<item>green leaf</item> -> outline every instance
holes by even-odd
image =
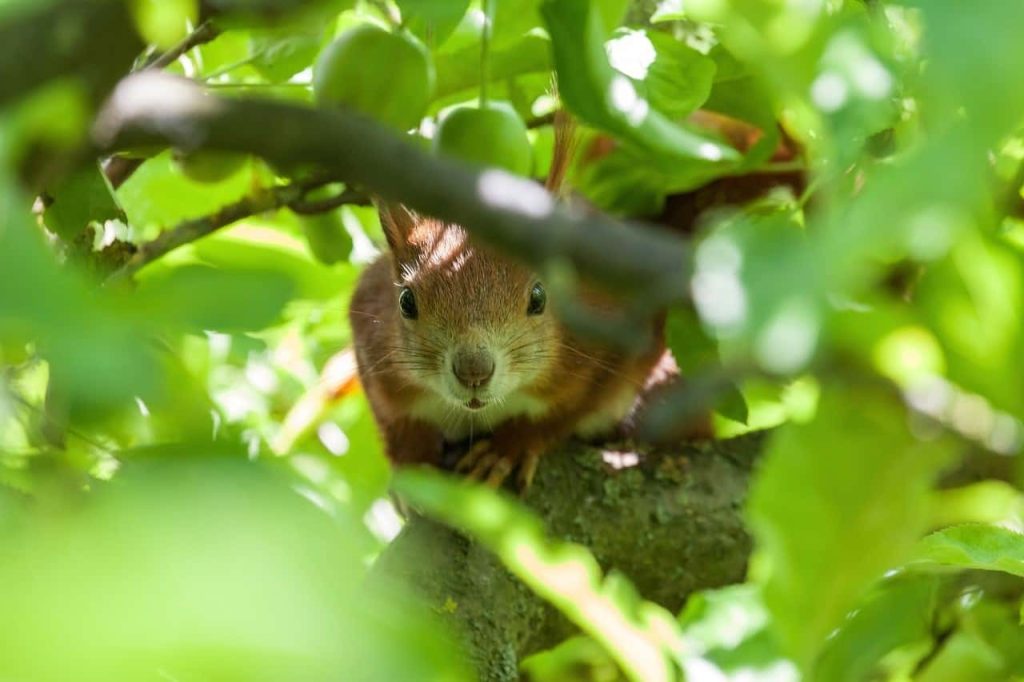
[[[51,201],[44,211],[44,221],[49,229],[65,239],[71,240],[92,223],[123,218],[123,214],[114,197],[97,163],[90,163],[71,174],[60,183],[48,189],[47,193]]]
[[[717,344],[704,332],[692,308],[675,308],[670,310],[666,324],[666,343],[677,363],[683,378],[719,373],[723,370],[718,351]],[[731,381],[726,387],[716,386],[718,394],[712,407],[718,412],[731,420],[746,424],[749,414],[746,402],[741,392]]]
[[[190,26],[195,24],[199,13],[198,0],[132,0],[130,4],[140,33],[145,40],[164,49],[172,47],[186,36]]]
[[[672,122],[653,108],[642,96],[629,78],[616,72],[609,63],[603,44],[605,33],[598,15],[586,0],[547,0],[542,3],[541,10],[551,37],[555,67],[559,77],[559,93],[568,108],[584,122],[604,130],[650,155],[652,161],[664,167],[673,168],[681,163],[699,166],[708,172],[740,157],[736,150],[703,133],[694,132]]]
[[[204,184],[190,180],[173,165],[169,150],[146,161],[117,191],[118,198],[126,213],[133,228],[141,232],[153,227],[169,228],[177,223],[212,213],[224,206],[240,199],[251,191],[253,178],[250,165],[246,164],[243,170],[220,182],[213,184]]]
[[[190,251],[204,263],[228,271],[239,270],[276,271],[295,284],[297,297],[320,300],[336,296],[351,289],[358,273],[354,268],[340,263],[328,268],[314,259],[302,241],[280,230],[270,227],[248,224],[240,224],[199,241],[191,245]]]
[[[335,211],[327,213],[309,216],[301,216],[299,220],[306,238],[310,251],[317,260],[326,265],[331,265],[348,259],[352,250],[353,240],[343,226],[339,211]]]
[[[632,79],[634,85],[656,110],[673,120],[680,120],[700,107],[708,99],[716,68],[713,60],[670,35],[658,31],[619,29],[606,44],[606,51],[613,68]]]
[[[715,83],[706,104],[706,109],[729,116],[754,125],[761,130],[761,136],[747,152],[742,167],[747,168],[755,168],[770,159],[777,149],[781,136],[770,97],[762,83],[754,76],[742,76]]]
[[[998,526],[983,524],[966,524],[937,531],[922,539],[918,544],[910,562],[911,566],[926,566],[933,565],[959,568],[1000,571],[1024,577],[1024,534]]]
[[[687,649],[698,655],[701,667],[688,668],[688,679],[740,679],[752,682],[797,682],[800,678],[795,666],[783,656],[778,643],[770,628],[770,619],[757,585],[745,584],[700,592],[690,597],[680,618]],[[708,667],[712,667],[720,677],[712,678]]]
[[[751,573],[764,589],[764,597],[785,648],[806,671],[828,637],[873,581],[907,559],[928,519],[929,491],[935,477],[949,459],[949,444],[920,441],[908,431],[902,403],[882,390],[833,384],[823,387],[818,412],[812,423],[783,425],[772,438],[749,502],[750,523],[759,547]]]
[[[32,339],[42,357],[49,362],[51,380],[57,383],[71,413],[95,416],[123,403],[133,396],[156,392],[163,385],[153,350],[141,337],[145,326],[123,310],[121,299],[78,278],[74,273],[60,267],[43,242],[43,236],[28,212],[29,202],[13,189],[0,164],[0,276],[0,339]]]
[[[470,5],[470,0],[395,0],[401,12],[403,26],[415,34],[428,46],[440,46],[459,24]]]
[[[827,643],[814,667],[812,679],[830,682],[857,682],[868,679],[878,679],[873,674],[882,658],[897,648],[931,642],[935,606],[939,582],[934,576],[920,575],[897,575],[876,587],[857,607]]]
[[[251,64],[269,83],[283,83],[299,72],[311,67],[319,52],[328,32],[321,25],[301,29],[291,27],[280,29],[254,29],[250,38]]]
[[[546,38],[532,34],[524,36],[497,49],[492,49],[490,54],[489,75],[493,81],[501,81],[525,74],[546,72],[550,69],[549,42]],[[479,87],[480,82],[479,45],[471,45],[461,49],[436,55],[434,62],[437,74],[436,93],[438,100]]]
[[[948,680],[969,680],[973,682],[1000,682],[1019,679],[1024,673],[1024,629],[1019,626],[1013,607],[975,592],[959,604],[957,628],[947,637],[939,650],[921,668],[915,679],[924,682],[944,682]]]
[[[277,320],[283,308],[294,292],[295,285],[288,277],[277,271],[239,270],[226,271],[200,265],[183,265],[143,279],[138,292],[143,297],[142,306],[197,331],[209,330],[227,332],[236,332],[262,329]]]

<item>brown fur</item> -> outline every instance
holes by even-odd
[[[509,415],[499,423],[481,424],[478,433],[492,432],[496,450],[514,458],[527,452],[540,452],[574,433],[586,419],[593,423],[591,432],[614,430],[663,353],[661,320],[654,322],[656,344],[644,352],[632,355],[593,344],[573,335],[555,316],[556,301],[551,300],[543,315],[526,315],[530,289],[537,278],[530,270],[474,243],[461,228],[429,219],[421,219],[400,208],[389,208],[381,211],[392,252],[365,270],[351,303],[350,312],[360,376],[393,462],[440,462],[446,417],[431,419],[413,414],[414,405],[425,400],[449,401],[453,410],[463,409],[437,388],[438,377],[451,372],[444,352],[456,344],[486,338],[494,347],[508,351],[507,372],[521,379],[514,392],[544,406],[528,414]],[[403,284],[413,288],[420,314],[416,320],[405,320],[399,312],[398,295]]]

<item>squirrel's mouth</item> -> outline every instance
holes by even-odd
[[[482,408],[487,404],[478,398],[475,397],[465,403],[466,407],[472,410],[477,410]]]

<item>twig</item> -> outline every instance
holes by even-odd
[[[201,24],[178,44],[147,62],[143,68],[148,69],[161,69],[170,65],[182,56],[194,48],[214,40],[221,32],[209,19]]]
[[[555,120],[555,111],[526,119],[525,124],[528,129],[534,129],[553,124]]]
[[[345,189],[336,195],[324,199],[314,200],[299,199],[288,204],[288,208],[298,215],[313,215],[328,212],[344,205],[367,205],[371,203],[369,197],[363,193],[350,189]]]
[[[215,213],[183,222],[173,228],[162,232],[155,239],[140,245],[132,257],[106,280],[107,284],[123,281],[130,278],[140,269],[177,248],[201,238],[245,218],[268,211],[284,207],[303,198],[309,191],[330,183],[332,179],[323,175],[309,180],[283,185],[260,191],[221,208]]]

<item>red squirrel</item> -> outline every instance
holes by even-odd
[[[477,243],[462,227],[418,215],[399,205],[378,204],[389,251],[363,271],[349,309],[359,376],[393,464],[425,463],[440,466],[446,443],[469,441],[469,449],[456,468],[497,487],[516,469],[521,490],[529,486],[542,453],[571,436],[594,437],[613,434],[633,408],[640,394],[675,371],[663,340],[664,314],[651,321],[653,342],[640,352],[623,352],[577,336],[557,318],[542,279],[527,267]],[[547,185],[550,191],[560,184],[569,152],[562,134]],[[607,297],[585,289],[578,294],[587,304],[614,305]]]

